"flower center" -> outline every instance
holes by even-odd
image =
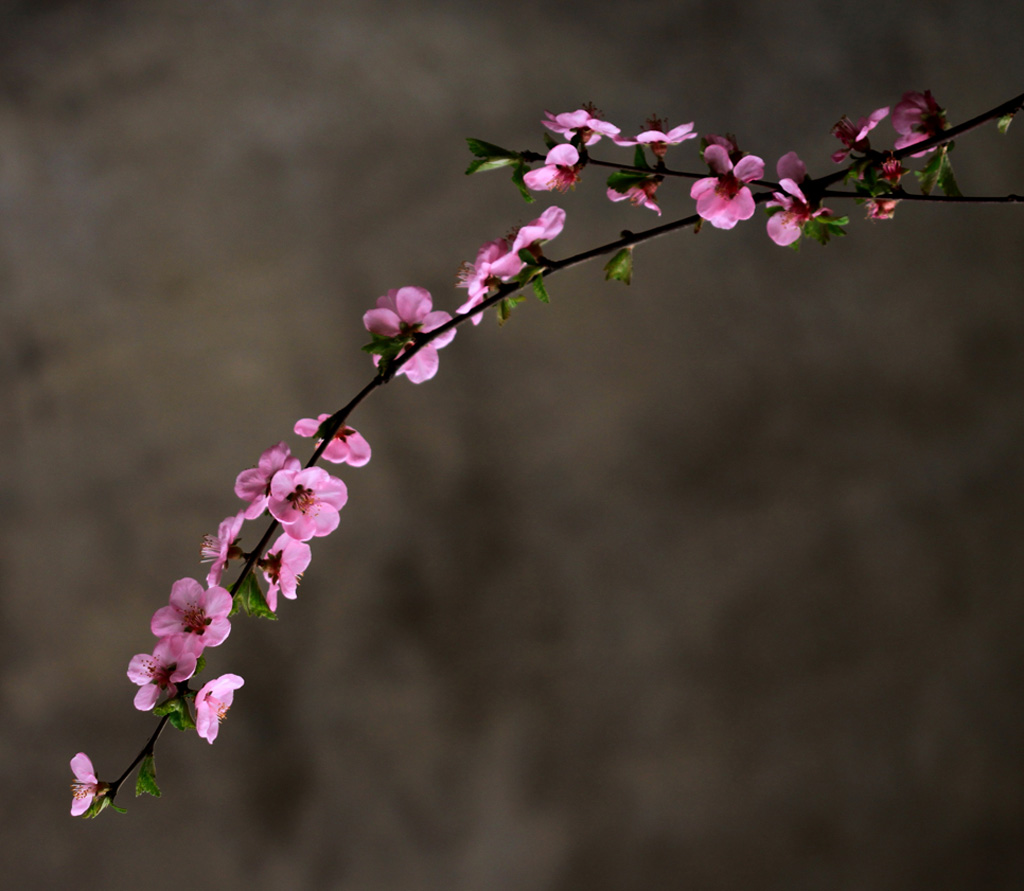
[[[300,484],[296,486],[295,490],[287,496],[287,500],[291,503],[294,508],[304,514],[313,508],[318,504],[315,491],[307,488]]]
[[[743,183],[740,182],[732,172],[720,175],[718,184],[715,188],[715,193],[719,196],[731,201],[743,187]]]

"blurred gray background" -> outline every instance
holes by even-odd
[[[552,305],[525,304],[501,331],[490,317],[442,351],[439,377],[418,387],[398,379],[352,417],[375,451],[368,467],[341,471],[352,495],[337,534],[319,541],[296,602],[283,601],[278,623],[239,620],[207,671],[246,677],[215,746],[170,730],[157,749],[163,799],[120,797],[130,812],[86,822],[69,817],[70,756],[84,749],[104,778],[115,778],[142,746],[155,720],[133,710],[128,658],[153,646],[147,623],[178,577],[205,575],[196,558],[200,538],[239,507],[232,481],[268,446],[289,435],[295,419],[337,409],[372,376],[360,317],[386,289],[417,283],[452,311],[458,263],[553,202],[525,206],[502,172],[466,179],[466,135],[517,148],[541,148],[539,118],[590,101],[627,131],[655,112],[705,133],[730,131],[769,163],[796,148],[814,176],[831,171],[832,124],[929,87],[958,123],[1024,91],[1020,3],[730,2],[539,3],[421,2],[7,2],[0,3],[0,578],[4,640],[1,682],[4,874],[10,888],[649,889],[1016,889],[1024,886],[1024,605],[1024,285],[1024,208],[901,205],[893,222],[869,223],[852,203],[849,238],[792,252],[768,241],[762,215],[730,232],[687,232],[639,250],[633,286],[603,282],[599,264],[551,278]],[[1001,138],[992,126],[961,140],[953,157],[965,193],[1024,191],[1024,120]],[[606,202],[601,174],[588,170],[550,255],[561,257],[657,221],[651,212]],[[663,188],[664,220],[692,213],[688,188]],[[678,166],[700,169],[692,142],[674,153]]]

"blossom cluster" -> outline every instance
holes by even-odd
[[[766,202],[768,235],[777,245],[793,245],[804,234],[825,241],[830,234],[841,234],[847,218],[833,216],[813,191],[806,193],[800,186],[806,179],[806,164],[793,152],[786,153],[777,162],[778,183],[763,182],[764,159],[739,150],[733,137],[707,134],[701,138],[701,157],[711,173],[691,184],[690,197],[696,201],[696,213],[715,228],[730,229],[753,216],[757,204],[750,187],[751,183],[773,188],[772,199]],[[602,119],[595,108],[587,106],[574,111],[556,114],[547,111],[543,125],[565,141],[557,144],[549,139],[549,149],[541,167],[523,172],[522,181],[529,191],[566,191],[578,183],[589,160],[589,149],[605,138],[619,146],[636,146],[634,164],[625,165],[608,179],[607,196],[611,201],[628,201],[661,214],[656,193],[667,176],[675,174],[664,165],[668,148],[698,137],[691,122],[670,129],[662,119],[652,116],[644,129],[627,139],[620,128]],[[912,146],[942,132],[947,127],[945,114],[929,91],[923,92],[906,92],[892,111],[892,124],[898,136],[888,157],[871,149],[869,135],[890,112],[888,105],[854,122],[844,115],[831,131],[844,146],[830,157],[838,164],[855,154],[871,163],[857,165],[855,186],[862,195],[870,219],[889,219],[897,201],[892,197],[905,170],[891,156],[891,152]],[[499,250],[500,243],[490,243],[478,258],[476,269],[485,269]],[[644,150],[652,152],[654,164],[650,164]],[[947,181],[955,188],[947,165]],[[912,155],[922,157],[934,148]],[[928,182],[922,178],[922,186],[927,192]]]

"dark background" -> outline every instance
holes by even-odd
[[[283,437],[298,418],[336,409],[371,377],[360,316],[386,289],[417,283],[449,311],[464,299],[452,286],[459,262],[552,202],[524,205],[502,172],[466,179],[465,136],[539,149],[542,110],[568,111],[589,100],[628,132],[654,111],[704,132],[730,132],[768,164],[795,148],[816,176],[831,170],[832,124],[929,87],[958,123],[1023,91],[1022,6],[1013,3],[689,2],[582,3],[108,2],[0,3],[0,586],[4,876],[10,887],[445,889],[1015,889],[1023,887],[1024,461],[1024,208],[901,205],[893,222],[869,223],[852,203],[849,238],[796,253],[770,243],[760,214],[732,232],[683,233],[639,250],[633,286],[603,282],[598,264],[551,278],[552,305],[525,304],[500,332],[490,316],[442,352],[439,377],[418,387],[398,379],[352,418],[375,449],[368,467],[341,471],[352,495],[337,534],[319,541],[296,602],[283,601],[278,623],[239,620],[207,670],[247,679],[215,745],[170,731],[157,749],[162,799],[120,797],[130,810],[88,822],[69,818],[69,758],[84,749],[104,778],[115,778],[141,747],[155,720],[133,710],[128,658],[153,646],[147,623],[178,577],[202,577],[197,543],[237,507],[233,477]],[[1023,121],[1001,138],[992,126],[961,139],[953,158],[965,193],[1003,194],[1024,189]],[[607,202],[599,173],[592,170],[564,205],[568,227],[549,252],[560,257],[656,222],[651,212]],[[693,212],[687,189],[664,187],[665,220]],[[699,170],[692,141],[675,153],[678,166]],[[885,120],[875,145],[895,136]]]

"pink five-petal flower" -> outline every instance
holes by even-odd
[[[245,519],[244,512],[240,512],[234,516],[226,518],[220,523],[217,536],[205,535],[200,550],[201,562],[213,562],[207,576],[207,586],[219,585],[224,570],[229,560],[242,558],[243,554],[241,548],[237,546],[238,534]]]
[[[693,132],[694,122],[679,125],[666,132],[664,130],[666,123],[657,117],[652,117],[647,121],[648,129],[641,132],[633,139],[625,139],[618,137],[612,137],[615,143],[622,146],[641,144],[649,146],[659,159],[664,159],[668,146],[680,144],[687,140],[696,138],[697,134]]]
[[[247,519],[254,519],[260,516],[266,508],[270,489],[270,481],[279,469],[298,470],[302,466],[299,460],[291,455],[289,447],[283,441],[263,452],[259,459],[257,468],[242,471],[236,479],[235,492],[238,497],[250,503],[242,515]]]
[[[104,797],[110,785],[97,780],[91,760],[85,753],[80,752],[70,760],[70,765],[76,780],[71,785],[73,799],[70,812],[72,816],[79,816],[85,813],[96,798]]]
[[[392,289],[377,300],[376,308],[364,313],[363,320],[365,327],[372,333],[387,337],[412,336],[419,332],[429,332],[452,320],[448,312],[432,311],[432,298],[428,291],[419,287],[407,286],[399,289]],[[456,333],[453,327],[423,346],[397,370],[396,374],[405,374],[412,383],[419,383],[431,378],[436,374],[439,363],[437,351],[451,342]],[[381,357],[374,355],[374,363],[378,365]],[[399,357],[407,351],[408,345],[400,351]]]
[[[929,89],[923,93],[907,91],[893,110],[892,123],[895,130],[902,135],[893,144],[897,150],[916,144],[939,134],[946,128],[946,118],[944,110],[939,107]],[[916,153],[912,157],[922,157],[934,148]]]
[[[269,608],[276,612],[278,590],[286,599],[295,599],[297,595],[297,586],[303,573],[308,567],[311,560],[311,550],[309,545],[284,533],[274,543],[258,563],[269,585],[266,597]]]
[[[503,238],[487,242],[481,246],[473,263],[465,263],[459,275],[458,286],[468,289],[469,299],[456,309],[459,314],[465,313],[484,301],[491,287],[501,281],[500,276],[494,272],[493,265],[507,257],[510,251],[510,242]],[[478,313],[471,318],[474,325],[479,324],[483,317],[483,313]]]
[[[585,107],[572,112],[561,113],[556,115],[545,110],[547,120],[541,121],[547,128],[563,136],[567,141],[572,139],[573,135],[579,133],[584,145],[590,146],[598,142],[602,136],[613,138],[619,134],[620,129],[611,124],[601,120],[594,114],[596,110],[592,107]]]
[[[240,676],[233,674],[225,674],[208,682],[197,692],[195,700],[196,719],[196,728],[199,736],[208,740],[212,745],[218,733],[220,722],[224,719],[233,701],[234,691],[244,685],[244,681]]]
[[[195,670],[198,656],[203,648],[196,634],[172,634],[160,639],[151,654],[139,654],[131,658],[127,672],[128,678],[141,687],[135,697],[134,704],[137,709],[145,711],[152,710],[163,692],[176,693],[175,685],[191,677]]]
[[[789,152],[777,161],[777,173],[784,193],[774,192],[774,200],[768,201],[766,207],[779,207],[783,209],[770,216],[767,223],[767,233],[777,245],[784,246],[791,244],[800,238],[804,223],[824,213],[829,212],[827,208],[812,209],[799,185],[806,177],[806,166],[795,152]]]
[[[343,481],[330,475],[323,468],[313,467],[297,471],[280,470],[271,481],[271,493],[268,505],[271,514],[280,522],[288,535],[302,541],[327,535],[336,529],[340,521],[339,512],[347,501],[347,487]]]
[[[618,202],[629,199],[634,206],[642,206],[655,211],[660,216],[661,210],[657,203],[655,195],[661,179],[650,178],[629,188],[624,193],[609,187],[606,193],[608,198],[614,202]]]
[[[691,189],[691,198],[697,199],[697,213],[718,229],[732,229],[738,221],[749,219],[754,214],[755,204],[751,191],[743,184],[763,177],[764,161],[757,156],[749,155],[742,157],[734,165],[726,148],[719,144],[709,144],[705,150],[704,159],[716,176],[704,178],[695,182]]]
[[[832,132],[843,144],[845,148],[835,152],[831,157],[835,163],[841,163],[853,150],[863,152],[869,148],[869,142],[866,137],[889,112],[889,107],[885,106],[874,110],[869,116],[860,118],[855,125],[845,114],[832,128]]]
[[[322,454],[323,459],[333,463],[346,463],[353,467],[364,466],[371,458],[371,449],[364,437],[353,428],[344,425],[339,428]],[[300,419],[294,426],[294,432],[298,435],[306,437],[315,436],[321,423],[332,416],[323,412],[316,420],[309,418]]]
[[[877,197],[870,200],[867,205],[867,218],[875,220],[879,220],[892,219],[898,200],[889,198]]]
[[[182,578],[172,585],[169,605],[156,610],[151,621],[152,634],[162,638],[171,635],[184,634],[196,638],[201,646],[196,655],[208,646],[216,646],[223,642],[231,631],[228,616],[232,608],[232,595],[224,588],[217,585],[204,590],[198,582],[190,578]]]
[[[574,186],[579,179],[579,153],[572,145],[560,144],[550,150],[545,159],[545,166],[527,172],[524,176],[524,183],[533,191],[546,191],[555,190],[563,192]]]

